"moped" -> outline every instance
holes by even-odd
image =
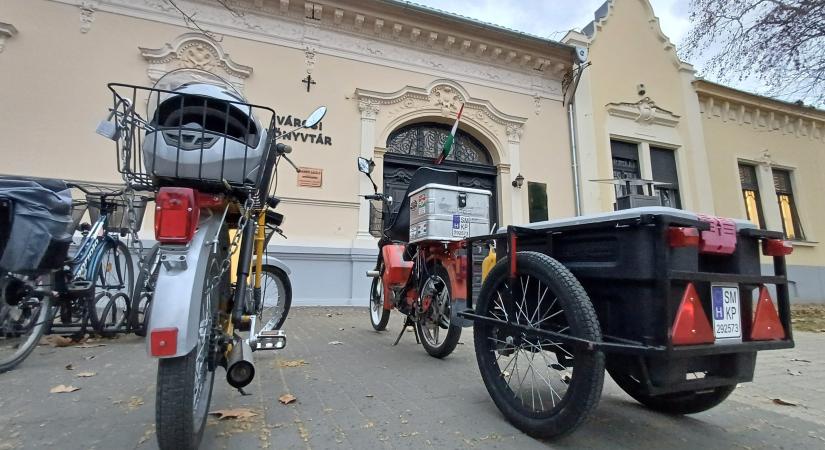
[[[431,357],[443,358],[453,352],[459,342],[462,326],[470,326],[468,322],[455,315],[465,308],[467,296],[467,248],[462,240],[470,235],[469,226],[486,231],[489,220],[489,191],[458,187],[458,174],[454,171],[422,167],[415,172],[397,213],[390,215],[388,206],[393,202],[392,197],[379,192],[371,176],[375,162],[364,158],[358,158],[358,170],[368,176],[373,185],[374,193],[363,197],[380,205],[379,217],[383,220],[378,245],[379,251],[375,268],[366,274],[373,279],[370,290],[370,320],[375,331],[385,331],[391,310],[396,309],[405,316],[405,322],[394,345],[398,343],[409,325],[415,326],[417,339]],[[438,232],[439,221],[429,222],[423,216],[436,212],[449,214],[448,231]],[[446,203],[448,211],[434,211]],[[411,216],[416,216],[416,222],[411,227]],[[434,198],[437,192],[445,196],[439,199]]]
[[[115,83],[109,84],[114,100],[108,119],[101,123],[97,132],[116,141],[118,168],[130,189],[155,192],[154,224],[157,268],[152,277],[152,295],[146,328],[148,354],[158,360],[156,404],[156,432],[160,449],[197,449],[204,430],[217,366],[225,366],[227,383],[242,392],[256,374],[251,352],[280,350],[286,346],[286,335],[279,328],[281,320],[265,307],[264,267],[271,266],[264,250],[268,229],[278,231],[284,216],[274,211],[280,200],[269,192],[277,183],[277,165],[282,158],[298,169],[287,156],[292,148],[276,141],[274,110],[250,103],[228,82],[209,72],[186,69],[169,72],[151,88]],[[309,115],[299,128],[315,126],[323,119],[327,109],[322,106]],[[145,118],[136,113],[136,105],[147,105]],[[261,123],[259,114],[270,119]]]

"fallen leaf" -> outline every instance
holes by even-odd
[[[277,363],[278,367],[284,368],[297,367],[303,366],[309,364],[304,360],[278,360]]]
[[[86,349],[89,348],[103,347],[107,345],[105,344],[99,343],[89,344],[85,344],[85,343],[81,345],[77,345],[76,348]]]
[[[332,317],[332,315],[333,314],[329,313],[325,315],[328,317]]]
[[[80,388],[69,385],[65,385],[61,384],[50,389],[50,393],[69,393],[74,392],[80,390]]]
[[[218,416],[219,420],[232,419],[247,419],[260,415],[249,408],[235,408],[233,409],[216,410],[209,412],[210,415],[214,415]]]
[[[95,376],[97,374],[94,372],[81,372],[77,374],[76,377],[86,378]]]
[[[772,400],[774,404],[785,406],[797,406],[797,404],[786,401],[779,398],[774,398]]]
[[[89,355],[85,357],[86,360],[90,360],[95,359],[96,355]]]
[[[65,367],[66,370],[73,370],[73,365],[71,364],[67,364]]]
[[[327,344],[329,345],[341,345],[344,343],[340,341],[332,341]]]
[[[811,363],[812,361],[804,359],[793,358],[789,361],[796,362],[798,362]]]
[[[144,400],[140,397],[136,396],[132,396],[129,401],[128,406],[130,409],[135,409],[143,405],[144,404]]]
[[[49,335],[42,338],[39,343],[41,345],[49,345],[53,347],[66,347],[71,346],[76,343],[71,339],[63,336],[57,335]]]
[[[294,395],[290,394],[285,394],[281,396],[280,395],[279,400],[280,402],[285,405],[295,402],[297,399]]]

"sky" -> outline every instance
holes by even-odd
[[[579,30],[593,20],[594,13],[605,0],[410,0],[416,3],[543,37],[558,40],[570,29]],[[689,0],[651,0],[654,11],[659,19],[663,31],[677,47],[690,28],[688,13]]]

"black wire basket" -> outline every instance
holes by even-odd
[[[216,87],[208,96],[187,92],[185,87],[175,91],[124,84],[109,83],[113,98],[109,120],[101,123],[97,132],[116,141],[118,170],[133,190],[154,190],[162,185],[189,186],[205,191],[220,192],[234,190],[264,194],[268,188],[276,155],[274,148],[275,112],[271,108],[245,103],[238,94]],[[146,107],[145,119],[135,110]],[[261,123],[256,117],[267,119]]]
[[[133,195],[131,200],[132,208],[134,212],[134,228],[131,224],[129,212],[129,201],[125,196],[115,197],[108,197],[101,202],[101,196],[87,195],[87,202],[90,220],[93,224],[98,221],[101,213],[102,205],[109,213],[106,229],[109,232],[125,234],[140,231],[145,213],[146,208],[149,198],[138,195]]]
[[[389,219],[389,212],[385,210],[385,205],[383,201],[377,200],[371,200],[370,205],[369,233],[375,237],[380,239],[383,235],[384,229],[384,222],[385,214]]]

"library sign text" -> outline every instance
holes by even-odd
[[[332,146],[332,137],[327,135],[323,134],[323,123],[321,122],[315,126],[310,128],[287,132],[278,139],[289,141],[296,142],[310,143],[328,146]],[[275,132],[277,136],[284,131],[299,127],[303,125],[304,121],[295,116],[289,115],[287,116],[276,116],[276,120],[277,126]]]

